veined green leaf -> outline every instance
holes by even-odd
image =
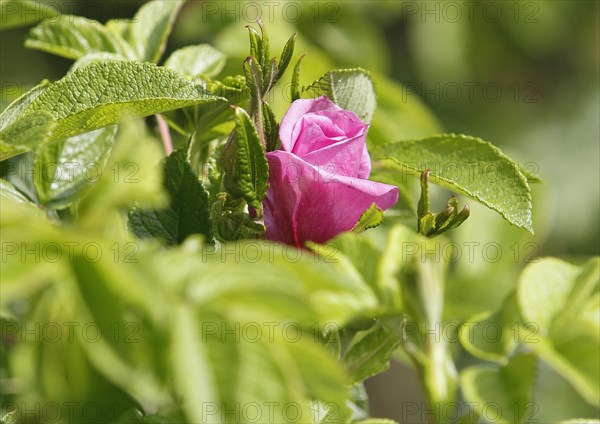
[[[244,198],[248,204],[258,210],[262,209],[261,203],[268,187],[268,164],[263,146],[251,118],[243,109],[238,107],[235,111],[235,136],[231,153],[228,157],[225,171],[226,185],[232,192]]]
[[[79,68],[85,67],[95,62],[100,62],[113,61],[117,60],[124,61],[128,60],[128,59],[116,53],[100,52],[88,54],[75,61],[69,70],[69,72],[72,72]]]
[[[51,83],[45,79],[44,81],[14,100],[0,115],[0,132],[16,121],[19,117],[31,104]]]
[[[97,62],[75,70],[43,91],[26,109],[24,113],[35,111],[45,111],[51,114],[57,122],[51,136],[53,141],[101,128],[118,122],[125,115],[145,116],[191,105],[223,100],[222,98],[208,94],[199,86],[192,83],[173,71],[147,63],[131,61],[110,61],[108,62]],[[11,143],[10,139],[5,141]]]
[[[352,379],[352,383],[358,383],[373,375],[383,372],[389,367],[389,360],[392,353],[399,345],[401,341],[401,336],[382,326],[379,326],[372,330],[356,343],[352,345],[346,354],[343,359],[343,363],[350,374]]]
[[[328,96],[331,100],[342,108],[348,110],[355,112],[358,117],[365,122],[370,122],[376,107],[376,100],[374,87],[372,79],[368,72],[359,68],[354,69],[346,69],[330,71],[306,88],[305,92],[310,96],[317,97],[324,95]]]
[[[28,25],[44,19],[50,18],[59,14],[56,6],[46,3],[24,0],[2,0],[0,3],[0,30],[10,29]]]
[[[55,124],[53,116],[47,112],[26,113],[27,109],[51,83],[44,81],[42,83],[28,91],[11,103],[0,115],[0,161],[30,150],[50,139],[51,131]]]
[[[282,77],[288,67],[293,55],[294,51],[297,34],[295,32],[288,40],[285,45],[283,50],[279,61],[277,65],[278,70],[277,79],[278,81]]]
[[[167,39],[171,31],[173,24],[178,13],[185,0],[153,0],[142,6],[136,14],[129,25],[126,36],[129,42],[135,51],[139,60],[157,63],[162,55],[165,48]]]
[[[134,59],[135,55],[130,46],[117,34],[108,30],[99,22],[85,18],[68,15],[64,15],[56,19],[46,20],[31,30],[25,43],[26,47],[32,48],[76,60],[90,53],[106,52],[119,54],[126,58]]]
[[[192,78],[201,74],[210,77],[216,76],[224,67],[226,60],[226,56],[222,53],[206,43],[194,46],[188,46],[175,51],[171,55],[166,61],[164,66],[174,70]]]
[[[165,188],[170,198],[169,207],[165,209],[155,210],[134,209],[129,214],[129,227],[138,237],[147,238],[157,238],[165,240],[169,244],[174,245],[179,244],[187,237],[192,234],[203,234],[209,242],[212,242],[212,228],[210,220],[210,210],[208,193],[186,159],[186,154],[184,150],[174,151],[164,162],[164,182]]]
[[[46,206],[58,209],[66,207],[80,194],[82,189],[96,181],[100,178],[114,142],[117,126],[110,126],[101,129],[68,138],[57,142],[42,146],[36,154],[33,179],[39,201]]]
[[[375,159],[390,159],[400,165],[404,171],[417,176],[429,168],[431,181],[446,187],[453,191],[463,193],[497,212],[512,224],[528,230],[533,233],[530,189],[526,178],[521,172],[518,165],[502,153],[499,149],[487,142],[477,138],[463,135],[445,134],[418,140],[404,141],[380,146],[371,150],[371,156]]]
[[[20,119],[0,132],[0,161],[11,157],[34,149],[38,146],[48,142],[51,138],[51,133],[55,125],[55,121],[50,113],[43,111],[35,111],[27,113]]]

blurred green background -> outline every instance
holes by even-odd
[[[241,64],[248,51],[246,25],[253,24],[258,16],[265,23],[273,44],[272,55],[278,53],[291,33],[299,32],[296,58],[306,51],[300,83],[306,86],[330,68],[361,67],[371,71],[378,86],[379,104],[368,143],[377,143],[378,138],[401,139],[425,136],[439,131],[470,134],[494,143],[544,182],[533,185],[535,237],[510,226],[495,214],[473,204],[471,218],[453,236],[460,247],[476,242],[472,259],[463,248],[461,261],[452,264],[447,293],[447,319],[465,319],[479,312],[496,309],[516,283],[517,275],[527,261],[537,256],[554,255],[578,261],[600,251],[600,210],[600,65],[599,2],[594,0],[500,1],[321,1],[283,2],[188,1],[180,16],[168,45],[170,51],[189,44],[210,43],[230,56],[224,73],[241,74]],[[1,102],[3,108],[19,94],[45,78],[56,80],[67,72],[72,62],[23,47],[28,26],[0,32],[0,60]],[[421,403],[416,376],[399,362],[387,373],[368,381],[373,416],[386,416],[404,422],[421,422],[421,416],[406,409]],[[563,380],[542,366],[537,391],[542,407],[535,417],[540,423],[560,420],[562,404],[589,416],[599,414],[581,401]],[[103,22],[115,18],[130,18],[143,2],[80,1],[46,2],[50,7]],[[273,101],[279,120],[286,109],[285,81]],[[490,259],[489,243],[498,243],[501,255]],[[472,357],[458,352],[460,366],[473,362]],[[439,194],[440,205],[447,197]]]

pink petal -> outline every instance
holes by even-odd
[[[329,174],[311,165],[289,152],[275,151],[267,154],[270,168],[270,186],[264,202],[264,213],[267,239],[278,241],[302,247],[307,240],[323,243],[342,232],[351,230],[364,212],[375,202],[380,209],[387,209],[397,202],[399,193],[397,187],[357,178]]]
[[[295,142],[292,152],[300,157],[304,157],[305,153],[317,151],[330,145],[346,139],[350,139],[360,135],[366,136],[368,125],[362,122],[353,112],[344,110],[339,110],[335,111],[321,111],[307,114],[300,119],[293,128],[292,134],[292,138]],[[366,137],[363,137],[363,144]]]
[[[369,177],[371,170],[371,160],[365,143],[361,157],[360,162],[359,169],[357,175],[358,178],[365,179]]]
[[[319,168],[324,172],[328,174],[338,174],[351,177],[358,177],[362,163],[362,156],[365,149],[365,144],[364,139],[367,134],[362,134],[351,139],[336,143],[316,151],[310,152],[301,157],[304,161]]]
[[[279,134],[282,145],[282,149],[289,152],[293,150],[296,139],[292,134],[296,125],[305,114],[326,110],[334,110],[332,111],[344,110],[332,102],[325,96],[322,96],[316,99],[299,99],[293,102],[284,116],[280,125]]]

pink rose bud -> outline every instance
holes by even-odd
[[[300,99],[293,102],[282,120],[279,132],[282,150],[267,153],[269,165],[269,188],[263,203],[267,239],[302,247],[306,241],[323,243],[341,233],[352,229],[366,210],[374,203],[381,209],[385,210],[397,202],[399,194],[398,187],[367,180],[371,170],[371,162],[366,146],[366,136],[368,125],[361,121],[354,112],[344,110],[330,101],[326,96],[315,99]]]

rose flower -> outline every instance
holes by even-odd
[[[362,122],[355,113],[341,108],[330,101],[326,96],[315,99],[300,99],[293,102],[282,120],[279,132],[282,150],[267,152],[269,166],[269,188],[263,203],[267,239],[302,247],[306,241],[323,243],[341,233],[352,229],[366,210],[374,203],[381,209],[386,209],[397,203],[399,192],[397,187],[367,180],[371,170],[370,158],[366,146],[366,136],[368,125]]]

